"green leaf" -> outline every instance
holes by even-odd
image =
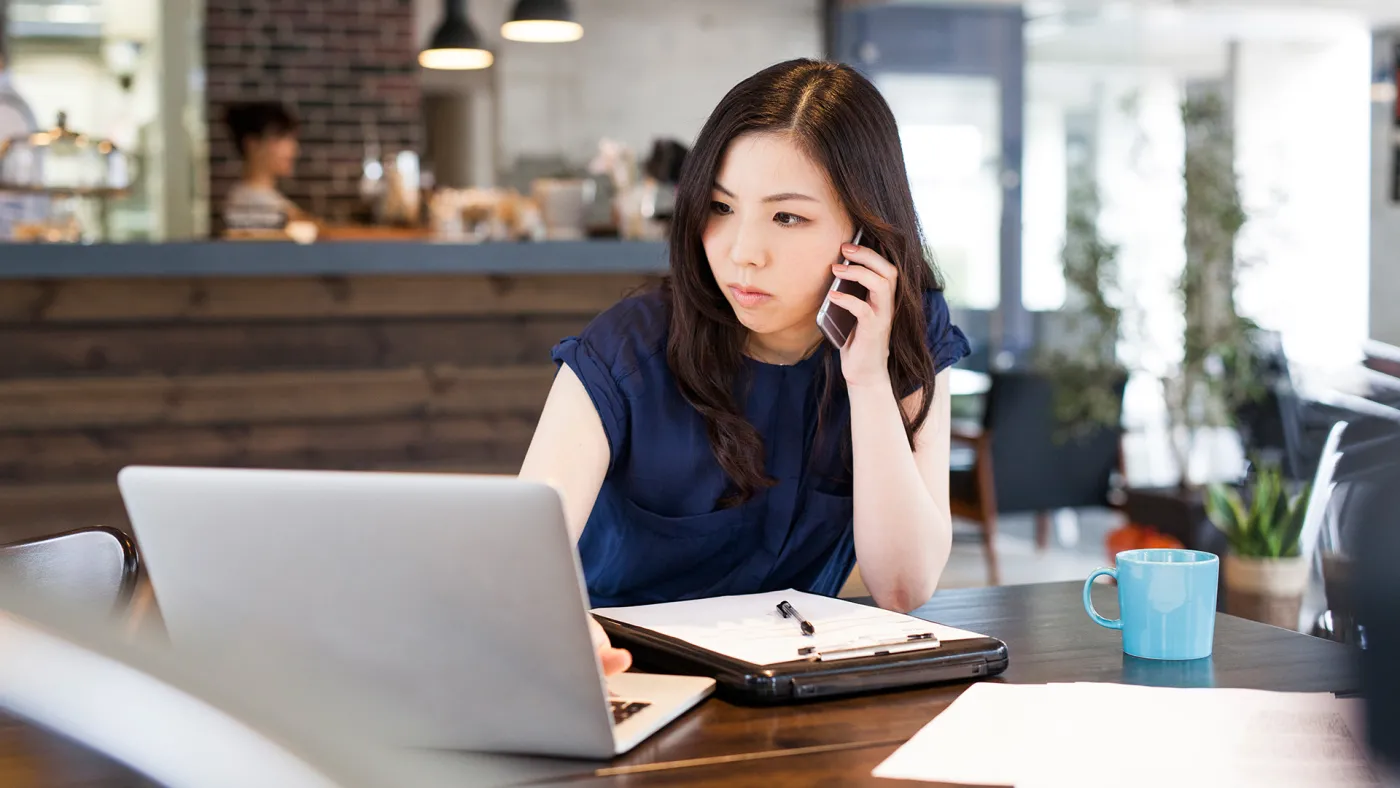
[[[1243,531],[1247,524],[1247,513],[1245,504],[1239,492],[1233,488],[1226,488],[1226,499],[1232,511],[1234,517],[1239,526],[1240,530]]]
[[[1261,553],[1261,557],[1272,558],[1279,557],[1282,547],[1281,543],[1282,535],[1277,527],[1269,530],[1261,532],[1263,541]]]
[[[1274,480],[1266,468],[1259,472],[1255,482],[1251,501],[1246,514],[1243,531],[1248,535],[1252,550],[1248,555],[1253,556],[1266,555],[1268,547],[1266,538],[1268,513],[1272,511],[1272,503],[1275,497],[1274,488]]]
[[[1234,493],[1233,489],[1218,483],[1211,483],[1207,489],[1205,503],[1207,515],[1211,522],[1228,537],[1238,534],[1240,527],[1240,519],[1237,515],[1237,510],[1228,497],[1230,493]]]
[[[1267,536],[1269,545],[1268,557],[1278,557],[1282,556],[1287,547],[1287,532],[1290,526],[1290,501],[1280,478],[1279,485],[1275,488],[1278,494],[1267,524],[1262,530]]]
[[[1307,483],[1294,500],[1285,528],[1282,543],[1282,550],[1280,555],[1290,557],[1300,555],[1302,548],[1300,539],[1311,494],[1311,483]]]
[[[1275,479],[1268,469],[1262,469],[1258,475],[1249,514],[1251,531],[1262,532],[1267,530],[1267,519],[1272,512],[1276,498]]]

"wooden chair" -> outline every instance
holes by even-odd
[[[1098,428],[1078,437],[1065,437],[1054,415],[1054,386],[1046,376],[1032,372],[993,372],[981,426],[955,424],[951,433],[955,443],[973,448],[972,463],[953,464],[950,479],[950,502],[953,515],[980,523],[990,582],[994,585],[1001,583],[995,545],[998,515],[1033,511],[1036,515],[1036,542],[1042,550],[1049,544],[1051,511],[1062,508],[1107,507],[1111,475],[1121,469],[1121,428]],[[1120,408],[1126,379],[1116,388]]]
[[[111,527],[97,526],[0,546],[0,576],[23,591],[89,610],[125,613],[132,599],[139,569],[139,558],[133,542],[125,533]]]

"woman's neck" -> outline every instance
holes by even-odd
[[[809,357],[820,347],[823,337],[813,322],[810,328],[801,325],[770,334],[749,333],[745,352],[751,357],[763,363],[779,365],[793,365]]]
[[[241,182],[248,187],[265,190],[276,190],[277,182],[277,178],[272,173],[245,166],[242,176]]]

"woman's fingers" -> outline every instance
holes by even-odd
[[[870,305],[878,311],[893,301],[894,284],[874,271],[862,265],[835,265],[832,273],[838,278],[858,283],[865,287],[871,294]]]
[[[829,294],[831,302],[845,309],[855,316],[860,323],[865,323],[875,318],[875,312],[871,305],[864,300],[843,292],[833,290]]]
[[[591,637],[605,676],[609,676],[626,671],[632,665],[632,655],[628,651],[612,647],[610,640],[601,625],[590,615],[588,621]]]
[[[843,257],[853,263],[857,263],[872,270],[892,283],[896,281],[898,274],[896,266],[868,247],[855,246],[850,244],[842,244],[841,253]]]
[[[604,675],[610,676],[624,672],[632,665],[632,656],[628,650],[606,647],[598,651]]]

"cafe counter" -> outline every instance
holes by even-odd
[[[378,469],[514,473],[519,466],[554,374],[549,349],[629,292],[658,278],[666,268],[665,244],[612,241],[458,244],[371,242],[313,244],[232,242],[76,246],[0,245],[0,542],[96,524],[128,528],[114,478],[128,464],[340,469]]]

